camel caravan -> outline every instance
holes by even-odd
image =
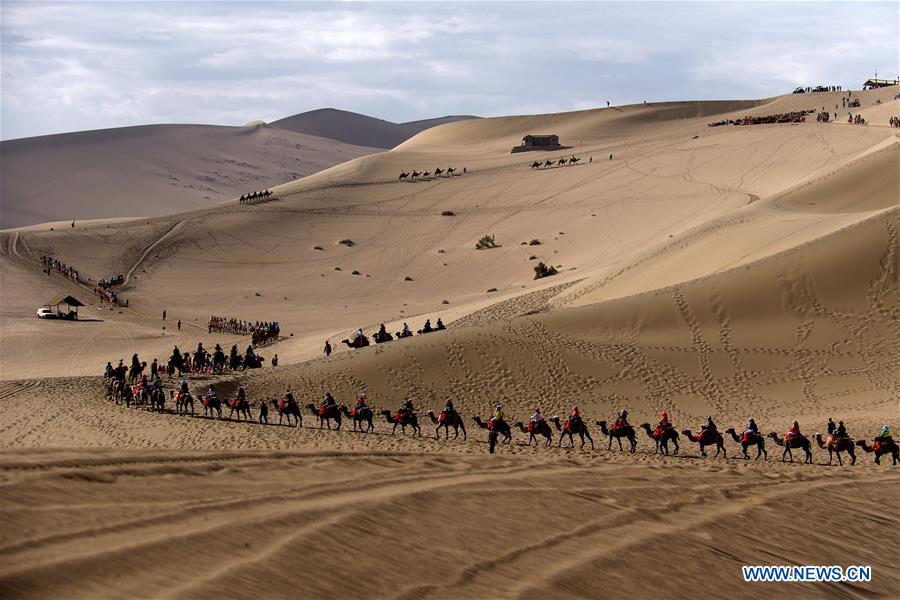
[[[263,346],[278,340],[280,335],[280,325],[276,322],[247,321],[234,318],[218,316],[210,316],[208,323],[208,332],[227,333],[238,335],[250,335],[253,347]]]
[[[403,323],[401,330],[392,334],[386,330],[386,326],[382,323],[379,328],[372,336],[376,344],[379,344],[399,339],[410,337],[414,335],[407,323]],[[369,346],[370,342],[369,337],[365,335],[363,329],[359,328],[351,338],[341,340],[341,343],[351,348],[357,349]],[[433,326],[429,317],[425,322],[422,329],[417,330],[416,334],[421,335],[444,330],[447,328],[439,317]],[[324,352],[326,356],[330,355],[332,350],[330,342],[326,340]]]
[[[239,198],[239,204],[250,204],[257,203],[269,200],[274,194],[271,190],[266,189],[259,191],[254,191],[247,194],[242,194]]]
[[[556,168],[569,165],[569,166],[576,165],[582,159],[573,155],[569,158],[549,159],[542,162],[540,161],[535,161],[531,163],[530,168],[533,170]]]
[[[445,170],[440,168],[435,168],[433,172],[425,170],[421,171],[413,170],[409,172],[401,171],[397,181],[405,181],[410,182],[420,180],[432,180],[440,178],[447,178],[468,174],[467,167],[463,167],[461,173],[457,173],[457,168],[449,166]]]
[[[320,402],[301,404],[290,388],[282,398],[262,399],[253,403],[240,383],[224,397],[220,397],[214,383],[208,383],[206,392],[195,400],[185,373],[180,370],[177,388],[165,390],[154,363],[149,380],[143,372],[147,365],[134,354],[130,369],[120,359],[116,368],[107,362],[104,378],[107,398],[128,407],[183,416],[200,417],[199,410],[203,409],[203,418],[255,421],[268,426],[270,406],[278,416],[278,425],[301,428],[305,414],[315,419],[319,429],[340,431],[345,420],[350,422],[353,433],[375,434],[375,418],[381,417],[394,436],[399,431],[414,438],[422,436],[422,426],[413,398],[408,398],[396,409],[377,408],[371,405],[366,393],[359,393],[352,405],[338,403],[330,392],[326,392]],[[797,420],[783,436],[774,431],[764,435],[752,418],[741,432],[731,426],[722,434],[710,416],[697,430],[683,429],[679,432],[664,410],[655,425],[646,422],[637,427],[629,423],[627,410],[620,410],[611,421],[599,420],[595,422],[600,435],[606,438],[608,451],[614,451],[614,442],[620,452],[636,453],[638,444],[637,430],[642,429],[652,445],[653,453],[665,456],[679,455],[684,440],[697,445],[701,457],[708,457],[707,448],[715,448],[715,457],[727,458],[726,440],[730,439],[741,448],[741,458],[749,460],[755,448],[754,460],[768,460],[766,440],[770,439],[782,449],[782,462],[794,462],[793,451],[802,453],[804,463],[813,464],[813,442],[801,432]],[[551,447],[555,438],[557,447],[574,449],[577,436],[581,450],[588,444],[593,451],[595,447],[588,420],[583,418],[577,405],[564,419],[554,415],[546,419],[536,405],[526,426],[521,420],[514,423],[515,430],[529,437],[525,445]],[[852,466],[856,461],[856,448],[873,455],[877,465],[883,455],[889,455],[895,467],[900,461],[900,451],[888,424],[871,440],[851,438],[841,420],[836,424],[829,418],[825,437],[817,432],[813,438],[820,449],[829,451],[829,466],[835,460],[843,466],[843,454],[848,457]],[[434,430],[434,438],[448,440],[452,428],[455,440],[469,441],[464,419],[448,398],[439,412],[428,408],[424,413]],[[479,429],[487,430],[489,451],[493,454],[498,446],[511,444],[514,430],[506,418],[501,404],[497,404],[488,420],[474,414],[470,419]],[[172,356],[182,356],[176,346]],[[224,410],[231,410],[226,418]]]
[[[128,306],[128,300],[121,301],[114,288],[123,285],[125,281],[124,275],[118,274],[106,279],[100,279],[91,289],[81,277],[78,269],[50,256],[42,255],[40,261],[42,272],[48,275],[55,271],[76,284],[89,289],[97,296],[102,305],[104,301],[117,306]],[[87,282],[92,281],[88,277]]]
[[[767,124],[798,123],[802,123],[806,121],[806,115],[815,113],[816,111],[812,109],[797,111],[761,116],[748,116],[737,119],[727,119],[708,124],[708,127],[716,127],[729,125],[740,126]]]

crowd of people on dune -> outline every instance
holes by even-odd
[[[248,204],[269,199],[274,193],[266,188],[265,190],[255,191],[246,194],[242,194],[239,199],[239,204]]]
[[[449,166],[445,170],[440,168],[435,168],[433,172],[425,170],[421,171],[412,170],[411,172],[401,171],[401,172],[398,178],[401,181],[410,181],[420,179],[425,179],[441,177],[451,177],[455,175],[457,170],[455,167]],[[467,167],[463,167],[461,174],[467,174]]]
[[[647,422],[635,427],[628,421],[628,411],[623,409],[608,421],[599,419],[596,424],[601,434],[608,438],[607,450],[611,450],[614,439],[622,451],[624,439],[632,453],[636,451],[636,430],[643,429],[655,446],[655,453],[667,455],[678,454],[680,434],[691,443],[698,444],[701,456],[707,456],[705,448],[713,447],[726,458],[725,437],[711,416],[695,430],[684,429],[679,432],[669,418],[668,412],[663,410],[654,426]],[[366,393],[358,393],[352,407],[338,404],[331,392],[326,392],[320,402],[303,406],[317,419],[320,428],[334,424],[339,431],[343,417],[352,420],[354,431],[369,433],[374,431],[373,417],[380,413],[395,434],[398,425],[404,434],[409,426],[414,437],[422,434],[414,398],[408,398],[395,410],[378,410],[371,406]],[[165,396],[155,360],[149,378],[143,372],[145,365],[134,354],[130,370],[120,359],[117,366],[107,363],[104,374],[108,395],[118,403],[135,404],[165,411]],[[749,449],[756,447],[756,458],[768,459],[765,444],[767,437],[783,449],[782,461],[793,460],[792,449],[803,451],[806,463],[812,463],[812,442],[802,431],[796,419],[782,437],[776,431],[765,434],[751,417],[745,428],[739,431],[731,426],[723,432],[741,446],[743,458],[750,459]],[[590,428],[576,404],[564,420],[556,416],[546,418],[538,405],[534,407],[526,425],[518,420],[514,426],[529,437],[527,444],[539,444],[542,437],[551,446],[555,430],[559,434],[558,448],[567,437],[570,447],[574,448],[574,437],[579,436],[582,449],[587,442],[594,449]],[[874,453],[877,464],[882,454],[890,454],[895,465],[900,459],[900,451],[892,437],[890,426],[886,423],[872,441],[874,446],[870,447],[867,440],[853,440],[843,422],[828,418],[827,439],[817,432],[813,437],[820,448],[829,450],[829,465],[836,453],[839,464],[843,464],[841,454],[846,453],[855,465],[855,446]],[[213,382],[209,382],[205,395],[199,398],[207,415],[222,418],[222,406],[231,408],[230,419],[237,411],[237,418],[252,419],[252,405],[243,386],[238,385],[232,398],[220,399]],[[258,400],[259,422],[268,424],[268,405],[272,405],[279,415],[279,425],[286,416],[289,427],[293,416],[295,426],[302,426],[301,405],[289,387],[282,399]],[[512,443],[512,428],[505,416],[502,404],[497,403],[486,423],[480,416],[473,416],[473,421],[488,432],[491,453],[497,443]],[[435,426],[435,437],[439,438],[442,427],[447,439],[451,428],[467,437],[464,418],[456,411],[452,399],[447,399],[437,417],[432,409],[425,413]],[[193,398],[188,380],[179,372],[178,388],[169,392],[178,414],[194,414]],[[170,360],[182,356],[176,346]],[[201,344],[194,357],[204,354]]]
[[[793,94],[808,93],[829,92],[842,91],[842,86],[836,85],[820,85],[811,87],[811,86],[794,88]]]
[[[816,112],[813,108],[808,110],[796,111],[759,116],[747,116],[736,119],[727,119],[707,124],[709,128],[729,125],[741,126],[765,124],[798,123],[805,122],[807,115]]]
[[[267,322],[243,320],[228,317],[214,316],[210,316],[208,323],[208,332],[227,333],[241,335],[251,335],[253,346],[264,345],[278,339],[280,332],[280,326],[278,322]]]
[[[386,330],[386,326],[382,323],[377,330],[372,336],[376,344],[413,336],[413,333],[408,324],[404,322],[401,330],[392,334]],[[365,334],[362,328],[359,328],[351,338],[341,340],[342,343],[352,348],[360,348],[370,346],[370,340]],[[429,317],[425,322],[422,329],[415,331],[420,335],[447,329],[439,317],[433,326]],[[327,356],[331,354],[333,350],[329,340],[325,340],[324,353]]]
[[[42,269],[45,274],[50,275],[53,270],[61,274],[68,279],[76,283],[80,283],[79,271],[74,267],[52,257],[42,255],[40,258]]]

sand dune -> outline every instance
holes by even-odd
[[[728,458],[701,457],[698,446],[682,438],[678,457],[660,457],[641,430],[635,455],[611,448],[595,422],[628,408],[633,424],[652,423],[666,409],[679,431],[714,417],[722,431],[754,418],[764,432],[785,432],[794,418],[810,436],[834,416],[860,440],[897,421],[900,392],[900,311],[897,232],[900,227],[900,143],[895,130],[879,124],[813,123],[708,128],[714,120],[840,104],[839,93],[739,102],[672,102],[560,114],[466,120],[431,128],[387,152],[355,159],[278,188],[278,200],[254,207],[228,203],[150,219],[86,223],[72,229],[43,225],[1,234],[0,447],[4,448],[0,585],[16,597],[203,597],[246,594],[418,598],[471,597],[694,597],[708,581],[723,598],[759,596],[739,578],[741,564],[872,564],[875,578],[870,584],[793,584],[803,597],[897,597],[900,584],[892,559],[897,553],[896,470],[859,451],[856,466],[827,467],[828,453],[815,446],[812,465],[781,463],[782,449],[768,440],[768,460],[744,461],[738,443],[725,439]],[[286,339],[260,353],[278,352],[282,366],[235,374],[190,376],[195,393],[214,383],[223,397],[244,385],[254,409],[291,388],[305,405],[329,390],[344,404],[365,390],[374,408],[392,410],[412,395],[423,421],[423,438],[395,434],[379,416],[373,434],[323,430],[307,412],[302,429],[131,410],[106,399],[98,372],[109,359],[165,357],[172,346],[247,344],[246,338],[208,334],[202,326],[210,313],[279,321]],[[127,272],[130,309],[84,308],[97,322],[53,323],[31,318],[35,305],[55,293],[89,294],[56,276],[41,275],[32,261],[44,252],[62,256],[92,278]],[[491,457],[473,416],[486,416],[499,401],[510,421],[526,420],[535,404],[547,415],[566,415],[576,403],[589,422],[594,447],[534,447],[518,432]],[[441,316],[449,330],[352,352],[337,343],[357,327],[413,325]],[[426,409],[438,410],[449,397],[466,419],[467,439],[436,440]],[[527,133],[558,133],[570,150],[510,156],[508,149]],[[855,93],[871,115],[900,110],[892,89]],[[399,182],[399,172],[449,167],[466,174]],[[531,170],[531,160],[576,155],[579,165]],[[558,266],[559,275],[534,281],[536,261]],[[490,232],[500,247],[475,251],[474,241]],[[326,337],[339,348],[331,357],[319,358]],[[183,568],[203,556],[216,557],[206,568]]]
[[[256,190],[293,180],[376,150],[277,129],[267,126],[225,127],[201,125],[153,125],[71,133],[0,142],[0,159],[3,165],[0,216],[0,227],[9,228],[49,221],[119,217],[158,216],[217,203]]]
[[[297,114],[274,121],[270,124],[280,129],[337,140],[348,144],[389,149],[412,137],[425,128],[418,124],[399,124],[356,113],[330,108],[324,108]]]

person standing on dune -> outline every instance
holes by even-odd
[[[332,348],[328,340],[326,340],[325,343],[324,350],[324,354],[327,356],[325,357],[330,356],[331,352],[332,352]]]

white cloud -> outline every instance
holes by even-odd
[[[0,126],[3,139],[63,131],[158,122],[203,122],[238,124],[257,118],[273,119],[328,105],[400,121],[452,113],[501,114],[573,110],[612,102],[690,98],[765,97],[788,91],[793,85],[827,83],[856,86],[877,67],[882,74],[898,71],[898,3],[545,3],[289,3],[283,2],[175,3],[4,3],[0,4]]]

